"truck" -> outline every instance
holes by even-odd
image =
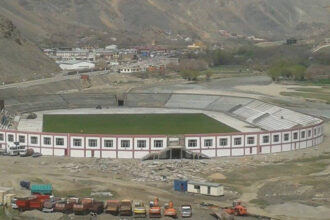
[[[42,211],[48,213],[54,212],[55,207],[56,203],[58,203],[62,201],[64,201],[60,198],[56,197],[52,197],[48,200],[47,200],[44,202]]]
[[[177,211],[174,207],[174,205],[172,201],[169,201],[168,205],[169,206],[165,207],[164,212],[164,216],[175,218],[177,218]]]
[[[41,211],[43,208],[44,203],[45,201],[50,199],[50,196],[48,195],[37,195],[39,194],[33,196],[36,197],[30,201],[29,208],[31,210],[36,209]]]
[[[12,156],[18,156],[19,154],[19,143],[17,142],[13,142],[15,143],[9,143],[7,147],[7,155]]]
[[[132,214],[132,202],[129,200],[122,200],[120,203],[119,211],[119,215],[122,216],[131,216]]]
[[[82,199],[80,203],[77,203],[73,205],[73,211],[75,215],[85,215],[90,213],[90,208],[91,208],[93,203],[93,199],[91,198],[86,198]]]
[[[98,215],[102,213],[103,213],[104,209],[104,202],[97,201],[93,201],[92,206],[90,208],[90,210],[89,210],[92,215]]]
[[[133,214],[134,212],[134,217],[136,218],[141,217],[146,218],[147,214],[147,211],[143,202],[137,201],[136,203],[135,201],[134,207]]]
[[[161,218],[161,207],[159,205],[159,199],[156,197],[154,200],[149,203],[149,217],[152,218]]]
[[[80,202],[79,198],[70,198],[66,200],[63,200],[55,204],[54,212],[55,210],[55,212],[59,212],[63,213],[68,214],[73,212],[73,208],[74,204],[78,204]]]
[[[35,199],[34,195],[33,197],[17,198],[16,203],[16,205],[19,211],[25,211],[30,209],[30,202]]]
[[[188,218],[192,217],[192,209],[191,205],[182,205],[181,208],[181,217],[184,218]]]
[[[108,200],[106,203],[106,207],[105,211],[107,214],[118,215],[119,212],[120,202],[119,200]]]

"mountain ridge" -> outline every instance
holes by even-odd
[[[330,17],[330,3],[326,0],[248,0],[244,1],[238,0],[138,0],[58,0],[47,1],[18,0],[0,0],[4,3],[0,7],[0,13],[10,18],[19,28],[27,38],[43,46],[67,44],[74,45],[93,44],[91,45],[107,44],[114,42],[128,44],[150,43],[155,40],[162,43],[174,43],[177,36],[189,37],[195,40],[201,40],[214,43],[220,40],[219,30],[223,29],[233,33],[248,35],[254,35],[269,39],[283,39],[291,36],[298,37],[321,33],[324,30],[329,29]]]

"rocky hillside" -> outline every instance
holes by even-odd
[[[269,39],[281,39],[292,36],[301,37],[320,33],[329,27],[330,17],[330,0],[133,0],[53,0],[49,1],[23,0],[1,0],[0,13],[5,14],[17,25],[28,38],[42,45],[60,45],[67,44],[71,45],[88,44],[126,43],[134,44],[143,42],[149,43],[155,40],[159,42],[170,42],[174,43],[188,37],[194,40],[199,39],[210,42],[215,42],[221,39],[219,30],[246,35],[253,35]]]
[[[45,56],[39,48],[28,40],[24,39],[16,28],[11,21],[4,17],[0,15],[0,46],[1,50],[0,57],[0,83],[6,83],[18,81],[23,81],[28,79],[39,78],[46,76],[53,72],[58,71],[58,68],[56,64]]]

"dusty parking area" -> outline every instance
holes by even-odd
[[[96,198],[102,200],[113,198],[120,199],[143,200],[146,204],[156,196],[160,198],[161,205],[171,200],[177,208],[183,204],[192,204],[194,212],[194,219],[216,219],[210,215],[211,211],[207,208],[199,205],[204,202],[222,206],[230,205],[233,200],[238,199],[242,200],[247,207],[249,212],[273,217],[279,219],[329,219],[330,213],[330,161],[329,136],[320,147],[285,153],[250,157],[228,158],[222,158],[207,160],[183,160],[151,161],[129,160],[95,159],[52,157],[31,158],[9,157],[0,157],[0,186],[7,187],[13,187],[15,193],[20,196],[28,195],[29,191],[22,190],[19,185],[20,180],[28,180],[34,183],[49,183],[53,184],[55,196],[66,196],[73,195],[81,197],[88,197],[92,192],[107,191],[112,193],[112,197]],[[225,187],[225,197],[212,197],[175,192],[172,187],[174,178],[185,178],[197,180],[204,180],[222,183]],[[58,214],[44,214],[36,211],[22,213],[23,219],[31,217],[35,219],[89,219],[88,216],[77,217]],[[97,219],[109,219],[110,215],[102,215]],[[326,123],[326,133],[329,134],[330,123]]]

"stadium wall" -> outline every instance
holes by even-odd
[[[0,130],[0,148],[5,149],[10,142],[17,142],[45,155],[54,156],[109,158],[121,158],[140,159],[150,153],[164,150],[168,145],[169,136],[159,135],[97,135],[67,134],[36,132],[23,132],[15,130]],[[323,140],[323,122],[316,125],[286,130],[272,131],[267,131],[248,133],[199,134],[188,135],[184,135],[186,149],[195,152],[201,153],[211,157],[242,156],[248,155],[267,154],[298,150],[319,145]],[[139,146],[142,141],[143,147]]]

